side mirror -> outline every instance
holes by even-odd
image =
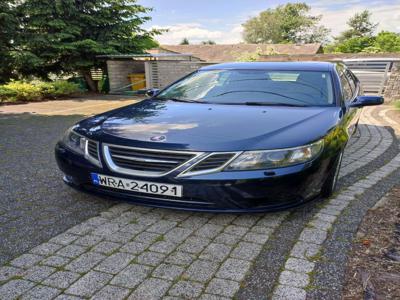
[[[160,90],[158,89],[148,89],[146,92],[146,96],[151,97],[155,96]]]
[[[354,101],[350,103],[350,107],[360,107],[369,106],[380,105],[384,103],[384,98],[381,96],[358,96]]]

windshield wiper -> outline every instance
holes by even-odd
[[[206,103],[208,102],[193,100],[187,99],[171,98],[155,98],[153,99],[160,100],[169,100],[179,102],[196,103]]]
[[[280,106],[297,107],[307,107],[307,105],[299,104],[281,103],[273,102],[275,103],[261,102],[245,102],[243,103],[239,103],[242,104],[252,106]]]

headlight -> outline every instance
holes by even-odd
[[[80,135],[73,131],[74,127],[70,127],[65,133],[62,140],[65,145],[72,150],[80,154],[84,155],[85,153],[86,142],[86,138]]]
[[[323,139],[314,143],[304,146],[293,148],[275,150],[249,151],[245,152],[240,155],[225,168],[225,170],[251,170],[275,168],[284,167],[306,162],[312,160],[320,154],[323,148]]]

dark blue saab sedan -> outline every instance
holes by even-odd
[[[85,119],[68,130],[55,149],[56,159],[67,183],[81,189],[123,198],[145,205],[193,210],[202,210],[224,212],[253,212],[283,209],[301,204],[319,195],[330,196],[335,188],[344,148],[356,128],[361,107],[383,103],[383,98],[375,96],[363,96],[358,79],[343,64],[300,63],[232,63],[207,66],[183,78],[160,91],[152,89],[148,91],[149,98],[140,102]]]

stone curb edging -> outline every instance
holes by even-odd
[[[294,300],[306,299],[307,294],[306,289],[311,282],[311,276],[314,269],[316,256],[318,256],[324,242],[327,238],[329,231],[337,219],[337,218],[348,205],[352,201],[357,200],[356,196],[363,193],[365,189],[370,188],[377,184],[383,178],[389,175],[400,167],[400,153],[387,164],[369,175],[367,179],[360,180],[342,192],[337,196],[330,199],[326,205],[317,213],[300,235],[299,240],[293,248],[278,281],[279,283],[276,287],[273,294],[273,299],[290,299]]]

